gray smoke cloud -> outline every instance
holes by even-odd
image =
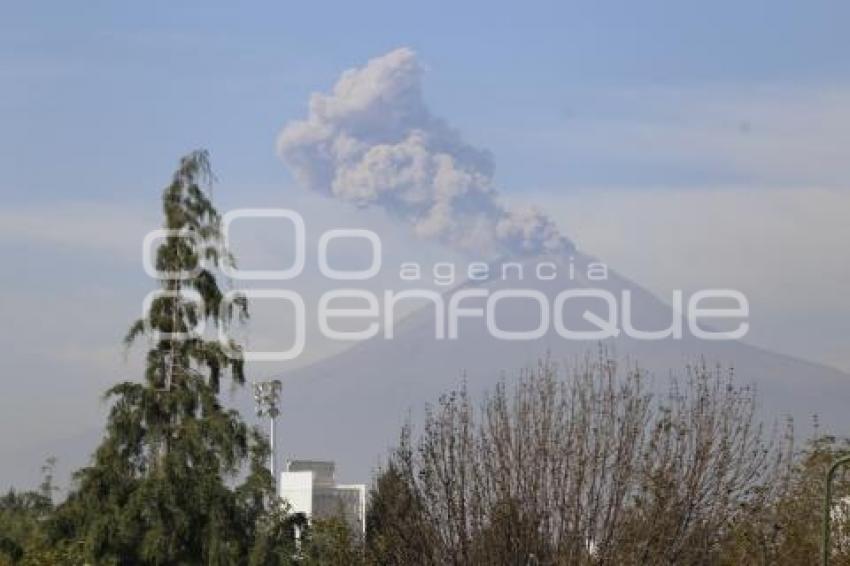
[[[493,184],[493,163],[489,153],[465,143],[456,130],[431,114],[422,97],[421,81],[422,69],[413,50],[400,48],[368,62],[365,66],[345,71],[328,94],[315,93],[310,97],[308,118],[285,125],[278,139],[278,153],[293,172],[298,182],[308,188],[360,206],[381,206],[392,215],[412,224],[417,235],[445,243],[465,253],[492,258],[526,256],[567,251],[574,247],[550,218],[534,207],[507,207],[501,202]]]

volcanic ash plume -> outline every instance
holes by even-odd
[[[379,205],[395,216],[414,225],[417,235],[443,242],[467,253],[492,258],[526,256],[567,251],[572,248],[571,242],[560,233],[551,219],[533,207],[510,209],[501,203],[493,186],[493,165],[489,154],[465,143],[456,131],[430,113],[423,100],[421,89],[421,68],[412,50],[401,48],[368,62],[366,66],[345,71],[329,94],[315,93],[310,97],[308,119],[287,124],[279,136],[278,151],[299,182],[309,188],[361,206]]]

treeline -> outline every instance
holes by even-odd
[[[512,387],[502,384],[475,404],[463,388],[445,395],[429,413],[418,435],[406,429],[371,494],[363,564],[564,564],[574,565],[719,564],[814,564],[820,555],[825,472],[835,458],[848,452],[848,442],[821,435],[795,452],[791,424],[766,429],[757,416],[755,390],[737,384],[732,373],[701,365],[687,368],[681,379],[673,379],[663,395],[649,393],[644,372],[619,368],[615,360],[603,353],[572,368],[559,368],[548,362],[524,373]],[[849,513],[837,513],[833,525],[833,564],[850,564]],[[839,477],[837,494],[850,494],[848,477]]]
[[[736,384],[732,373],[701,365],[689,368],[660,395],[649,391],[646,375],[637,369],[624,369],[604,353],[568,369],[547,362],[524,372],[511,386],[503,383],[475,403],[463,388],[444,395],[427,413],[422,426],[401,431],[399,442],[374,480],[369,500],[365,538],[351,532],[343,519],[308,522],[286,512],[285,503],[275,499],[261,450],[245,483],[230,488],[220,475],[133,473],[130,481],[120,465],[105,476],[96,464],[78,474],[77,487],[63,503],[53,505],[51,468],[37,492],[8,493],[0,502],[0,564],[207,564],[456,565],[813,564],[820,552],[824,479],[828,466],[850,448],[846,442],[822,435],[795,451],[790,426],[765,428],[757,417],[755,391]],[[833,564],[850,564],[850,516],[838,508],[833,526]],[[838,476],[837,494],[850,494],[850,477]],[[190,461],[183,452],[175,452],[175,459]]]

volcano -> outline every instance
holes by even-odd
[[[441,394],[464,383],[473,398],[494,387],[501,378],[510,383],[523,368],[534,366],[543,357],[563,365],[571,365],[603,346],[623,364],[637,365],[649,373],[653,386],[665,390],[671,373],[683,374],[686,365],[703,362],[735,370],[737,383],[756,385],[762,418],[769,424],[793,417],[798,434],[809,428],[815,414],[823,431],[842,433],[850,427],[850,375],[831,368],[761,349],[739,341],[714,341],[699,339],[686,332],[681,339],[639,340],[622,335],[601,342],[568,340],[551,329],[535,340],[507,341],[492,337],[481,318],[459,320],[457,340],[435,338],[435,307],[426,305],[397,324],[392,340],[379,335],[337,355],[283,376],[282,415],[278,426],[283,457],[335,460],[343,476],[360,480],[368,479],[396,441],[404,423],[420,421],[427,403],[435,403]],[[560,273],[566,273],[572,263],[578,276],[543,280],[531,277],[520,281],[498,278],[464,283],[463,289],[480,289],[489,294],[502,289],[528,289],[542,293],[552,305],[555,296],[566,289],[602,288],[617,296],[628,290],[632,297],[632,320],[635,328],[653,330],[669,327],[675,315],[671,307],[649,292],[611,270],[604,281],[590,281],[581,274],[594,259],[575,252],[568,262],[565,257],[541,257],[523,262],[525,273],[533,273],[541,260],[557,265]],[[497,315],[499,328],[530,329],[539,326],[541,310],[529,307],[529,301],[502,301]],[[563,315],[577,321],[585,309],[593,311],[596,307],[575,300]],[[473,299],[463,305],[473,307]]]

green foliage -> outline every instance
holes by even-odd
[[[399,565],[415,563],[437,563],[436,558],[432,556],[433,548],[429,541],[435,540],[436,536],[428,522],[423,515],[422,505],[395,464],[391,460],[384,471],[378,474],[370,494],[366,520],[366,553],[370,563],[390,565]]]
[[[259,518],[254,535],[254,540],[248,562],[252,566],[274,566],[294,563],[297,561],[298,549],[296,543],[296,530],[303,532],[307,527],[307,519],[301,514],[290,514],[288,506],[284,504],[270,510]]]
[[[43,479],[37,491],[18,492],[11,490],[0,499],[0,565],[12,564],[39,565],[49,564],[58,565],[80,565],[83,561],[79,547],[67,544],[51,545],[43,526],[50,516],[54,509],[52,498],[55,490],[53,483],[53,469],[55,465],[55,459],[50,457],[42,468]]]
[[[53,505],[41,492],[18,492],[11,490],[0,499],[0,556],[4,557],[11,562],[18,561],[25,555],[25,548],[40,544],[42,537],[40,530],[40,522],[48,515]]]
[[[791,565],[814,563],[821,551],[823,518],[823,502],[826,473],[832,463],[850,452],[850,442],[829,436],[822,436],[811,440],[797,456],[793,465],[769,502],[746,509],[734,523],[720,555],[722,564],[766,564]],[[836,510],[832,522],[832,563],[838,565],[850,565],[850,508],[841,500],[850,497],[850,474],[845,470],[835,477],[833,503]]]
[[[107,390],[106,397],[112,401],[105,437],[95,452],[91,465],[75,473],[75,487],[51,517],[46,528],[55,548],[79,549],[89,562],[100,564],[246,564],[260,525],[278,506],[271,477],[264,465],[269,453],[262,435],[248,427],[236,412],[223,407],[218,397],[220,379],[227,374],[237,387],[246,380],[236,344],[229,344],[230,356],[219,343],[200,336],[179,339],[170,333],[186,333],[201,319],[218,327],[247,316],[245,300],[234,300],[229,308],[221,308],[223,295],[213,270],[200,261],[233,261],[222,245],[219,215],[201,186],[212,178],[206,152],[195,152],[184,158],[163,195],[164,228],[170,230],[157,250],[156,265],[160,272],[193,272],[192,278],[161,280],[163,293],[153,301],[147,318],[133,323],[125,339],[128,346],[144,336],[149,344],[144,382],[122,382]],[[291,540],[264,538],[264,545],[292,548]],[[180,295],[188,288],[200,294],[202,306]]]
[[[365,563],[360,541],[356,539],[349,526],[341,518],[315,519],[307,531],[303,541],[299,563],[305,566],[357,566]]]

